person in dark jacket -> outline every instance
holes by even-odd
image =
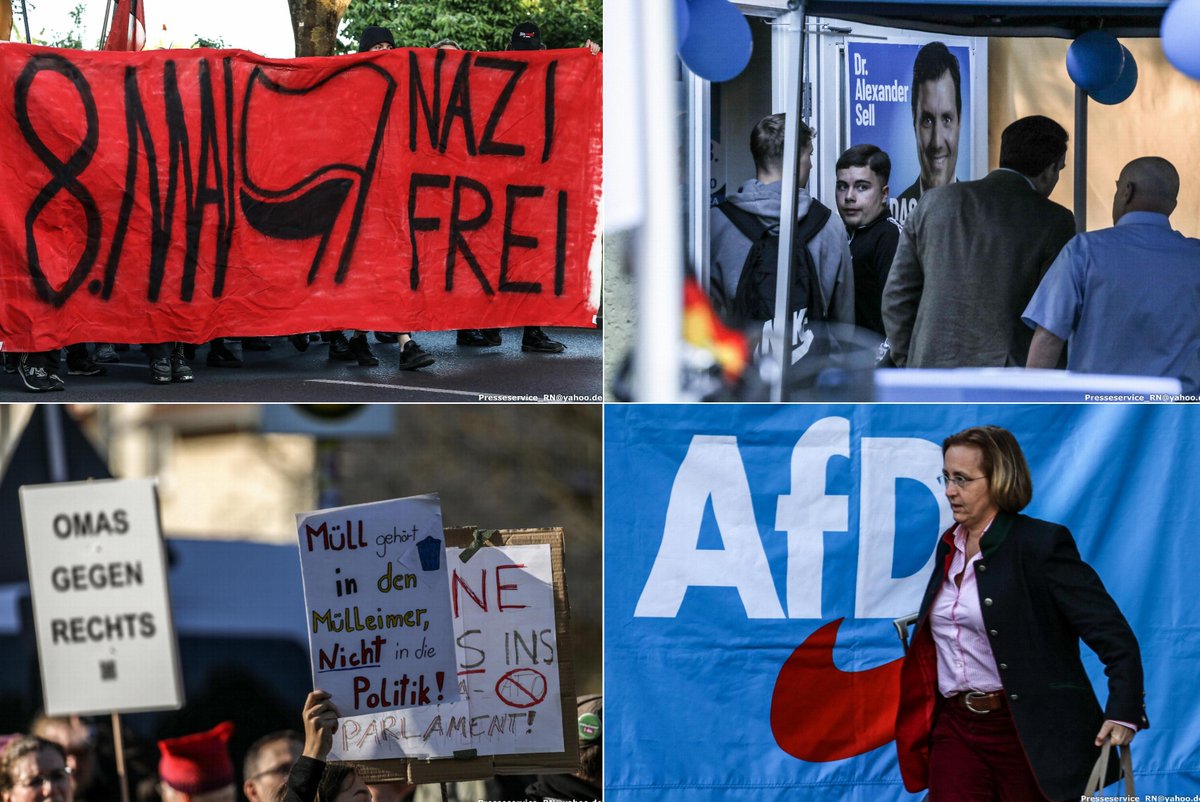
[[[942,480],[956,524],[945,532],[937,547],[934,570],[921,604],[912,644],[902,665],[896,740],[904,786],[912,792],[929,788],[929,802],[955,802],[987,798],[1006,802],[1079,799],[1105,739],[1123,746],[1149,724],[1145,714],[1142,665],[1135,635],[1093,569],[1083,562],[1066,527],[1018,514],[1032,498],[1032,479],[1019,445],[1010,431],[985,425],[950,436],[943,443],[944,467]],[[1101,659],[1108,677],[1108,702],[1102,710],[1080,659],[1080,639]],[[1116,780],[1118,768],[1114,749],[1106,782]]]
[[[573,774],[546,774],[537,776],[525,791],[525,799],[541,802],[598,802],[602,801],[603,713],[603,697],[599,695],[584,695],[577,700],[580,770]]]
[[[839,214],[846,228],[853,265],[855,296],[855,321],[858,326],[869,329],[882,338],[885,334],[882,316],[883,289],[898,245],[901,228],[888,209],[888,200],[891,163],[888,154],[875,145],[859,144],[845,151],[836,162],[836,201]]]
[[[302,713],[305,740],[301,755],[292,768],[278,798],[283,802],[370,802],[370,793],[365,783],[350,764],[327,764],[325,760],[331,750],[333,734],[336,728],[338,715],[328,693],[315,689],[307,697]]]

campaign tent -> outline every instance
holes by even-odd
[[[920,4],[890,0],[816,0],[810,3],[786,2],[778,22],[785,24],[795,42],[784,50],[790,62],[786,73],[798,76],[795,87],[805,86],[805,21],[808,16],[825,16],[877,25],[934,32],[982,36],[1031,36],[1073,38],[1086,31],[1101,28],[1117,36],[1157,36],[1168,3],[1161,0],[1116,0],[1088,4],[1033,0],[1017,0],[999,4],[969,0],[953,0]],[[778,383],[773,387],[772,400],[783,400],[788,367],[784,356],[791,350],[782,346],[792,341],[792,319],[786,312],[790,307],[788,271],[782,267],[792,262],[795,222],[781,225],[775,319],[784,321],[774,353],[779,356]],[[1074,210],[1078,232],[1086,228],[1087,94],[1075,87]],[[785,145],[781,221],[795,221],[795,166],[799,151],[796,128],[785,128]],[[801,97],[796,90],[787,93],[785,113],[793,120],[800,117]],[[738,4],[744,8],[763,8],[754,4]]]
[[[937,0],[921,3],[901,2],[890,0],[816,0],[803,6],[803,13],[812,16],[830,16],[853,21],[933,32],[994,36],[1031,36],[1072,38],[1082,31],[1100,27],[1117,36],[1157,36],[1168,3],[1161,0],[1111,0],[1089,3],[1030,0],[1011,0],[1001,3],[979,2],[972,0]]]
[[[700,253],[708,247],[702,220],[690,233],[680,229],[679,186],[684,185],[693,196],[685,202],[693,215],[706,204],[692,185],[704,174],[698,155],[707,152],[708,132],[691,131],[692,164],[679,163],[673,122],[681,98],[688,109],[702,109],[707,101],[703,87],[687,86],[682,99],[672,82],[678,74],[673,50],[676,34],[669,8],[609,2],[604,9],[613,24],[634,25],[641,33],[625,54],[610,51],[608,82],[611,86],[630,86],[630,93],[606,93],[607,119],[626,119],[641,136],[639,140],[614,133],[606,143],[608,230],[637,227],[647,234],[636,238],[631,252],[637,278],[633,383],[638,400],[674,401],[680,395],[680,352],[673,335],[681,327],[679,306],[660,302],[665,297],[682,297],[681,275],[662,266],[685,264],[689,251],[699,273]],[[748,17],[769,17],[775,32],[775,67],[787,62],[786,74],[798,78],[776,96],[776,110],[798,114],[802,102],[795,88],[804,84],[806,24],[811,16],[961,36],[1072,38],[1087,30],[1100,28],[1120,37],[1157,37],[1167,2],[1163,0],[1133,0],[1090,3],[1020,0],[995,4],[965,0],[917,3],[894,0],[814,0],[808,3],[785,0],[752,0],[734,4]],[[1076,135],[1074,139],[1076,218],[1085,220],[1087,97],[1081,92],[1076,95]],[[784,225],[780,241],[781,263],[790,257],[793,229]],[[794,175],[795,139],[788,137],[784,176]],[[792,219],[793,193],[785,177],[783,220]],[[782,370],[775,369],[774,400],[783,398]],[[785,292],[776,292],[777,309],[786,308]],[[777,332],[780,342],[790,342],[791,330]],[[698,12],[692,22],[704,24]],[[609,337],[623,333],[610,329]]]

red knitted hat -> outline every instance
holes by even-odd
[[[234,777],[233,765],[227,746],[234,729],[233,721],[224,721],[208,731],[159,741],[160,756],[159,773],[161,780],[178,791],[189,794],[201,794],[231,785]]]

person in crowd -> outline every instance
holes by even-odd
[[[249,802],[274,802],[292,767],[301,754],[303,746],[303,735],[293,730],[281,730],[264,735],[251,744],[245,755],[243,766],[243,793]]]
[[[543,50],[547,47],[542,41],[539,27],[534,22],[524,22],[515,26],[510,38],[509,50],[520,51]],[[523,331],[522,342],[522,352],[560,353],[566,350],[565,344],[551,339],[539,326],[526,326]],[[461,346],[488,347],[502,345],[502,336],[499,328],[477,330],[459,330],[457,344]]]
[[[1027,367],[1052,368],[1058,366],[1064,346],[1069,342],[1067,368],[1079,372],[1179,377],[1187,394],[1200,392],[1200,316],[1195,310],[1200,309],[1200,241],[1173,230],[1169,218],[1176,206],[1180,183],[1179,173],[1169,161],[1154,156],[1132,160],[1120,173],[1113,202],[1113,228],[1079,234],[1067,243],[1045,276],[1024,312],[1023,321],[1034,330]]]
[[[0,802],[32,802],[36,800],[50,800],[54,802],[74,802],[74,786],[64,752],[58,744],[32,735],[20,735],[6,742],[0,754]]]
[[[302,711],[304,743],[301,755],[291,769],[279,800],[287,802],[370,802],[370,792],[351,764],[327,764],[326,759],[332,747],[332,738],[337,725],[337,710],[329,700],[329,694],[315,689],[307,697]]]
[[[1059,124],[1043,116],[1029,116],[1013,122],[1002,132],[999,168],[980,180],[952,184],[927,192],[904,226],[884,291],[883,320],[893,362],[900,367],[933,368],[1025,366],[1032,334],[1019,319],[1044,273],[1074,232],[1074,218],[1068,210],[1048,199],[1065,164],[1068,135]]]
[[[231,348],[227,338],[216,338],[209,342],[209,348],[206,358],[206,364],[210,367],[233,368],[241,368],[244,360]]]
[[[840,156],[836,164],[836,199],[838,210],[847,232],[853,264],[855,295],[855,323],[883,337],[882,302],[883,290],[898,243],[901,227],[889,211],[888,198],[891,164],[887,154],[875,145],[861,144],[850,148]]]
[[[330,359],[342,361],[356,361],[361,366],[375,366],[379,364],[368,343],[365,331],[356,330],[349,339],[342,331],[330,332]],[[437,360],[423,349],[408,333],[376,332],[376,339],[382,343],[399,343],[400,353],[398,367],[402,370],[414,370],[430,366]],[[396,45],[393,35],[389,28],[378,26],[367,26],[361,34],[358,49],[360,53],[394,49]],[[300,350],[307,349],[307,338],[301,348],[299,339],[292,339],[293,343]]]
[[[160,758],[159,765],[159,791],[163,802],[235,802],[234,769],[228,746],[235,727],[232,722],[226,721],[207,731],[159,741]]]
[[[919,174],[916,180],[898,196],[893,213],[902,226],[926,190],[953,183],[955,179],[961,124],[962,103],[960,65],[957,59],[942,42],[930,42],[921,48],[914,62],[910,92]]]
[[[853,323],[855,298],[852,260],[843,224],[810,195],[806,187],[811,172],[814,131],[801,121],[799,125],[800,154],[797,169],[798,191],[796,213],[801,228],[809,215],[825,215],[824,223],[814,229],[805,246],[815,268],[821,305],[829,322]],[[726,202],[734,211],[753,218],[768,231],[778,229],[781,211],[784,135],[784,114],[773,114],[761,119],[751,131],[750,148],[756,166],[756,176],[744,183]],[[716,207],[710,211],[711,296],[718,313],[729,315],[745,263],[754,243],[724,208]],[[770,332],[775,321],[767,321],[763,332]]]
[[[100,768],[93,732],[78,715],[52,716],[42,713],[35,717],[30,726],[31,734],[58,744],[63,750],[67,764],[71,771],[76,800],[80,802],[106,802],[120,794],[114,779]]]
[[[151,375],[151,383],[156,384],[184,383],[193,381],[194,375],[185,358],[183,344],[175,342],[147,344],[142,347],[147,357]]]
[[[1149,725],[1144,708],[1142,667],[1136,637],[1094,570],[1083,562],[1067,527],[1020,514],[1033,497],[1032,477],[1019,444],[1011,432],[996,426],[979,426],[952,435],[943,441],[944,468],[940,477],[955,522],[940,538],[909,649],[902,662],[900,700],[894,734],[905,788],[913,793],[928,788],[930,802],[1079,800],[1105,740],[1123,746]],[[1080,657],[1080,639],[1101,659],[1109,682],[1106,706],[1101,708]],[[1115,751],[1106,784],[1116,780]]]
[[[577,700],[580,770],[572,774],[551,774],[539,775],[526,791],[526,799],[547,802],[566,802],[570,800],[599,802],[602,798],[603,698],[599,695],[585,695]]]
[[[372,802],[413,802],[416,786],[403,781],[395,781],[383,783],[372,783],[367,786]]]
[[[17,357],[15,368],[25,388],[30,392],[40,393],[65,390],[65,383],[60,375],[60,359],[61,349],[56,348],[45,351],[20,353]],[[6,362],[6,370],[9,363]]]
[[[55,348],[44,351],[18,354],[6,353],[4,362],[6,372],[19,374],[23,384],[28,392],[48,392],[65,390],[65,383],[61,376],[61,361],[63,348]],[[66,350],[67,375],[78,376],[102,376],[106,374],[106,368],[96,362],[89,353],[86,342],[67,345]]]

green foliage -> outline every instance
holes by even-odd
[[[361,32],[370,24],[390,28],[399,47],[428,47],[443,39],[452,39],[466,50],[499,51],[507,48],[513,27],[520,22],[532,20],[538,24],[545,44],[550,48],[581,47],[587,39],[601,44],[602,32],[602,0],[412,0],[353,0],[342,20],[338,52],[355,52]]]
[[[225,49],[229,46],[224,42],[223,37],[209,38],[198,35],[192,45],[193,48]]]

